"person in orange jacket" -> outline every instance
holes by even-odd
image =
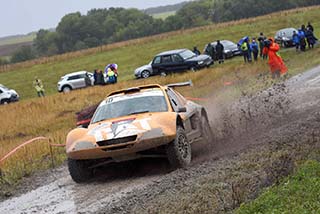
[[[267,54],[269,59],[268,63],[270,67],[271,75],[272,73],[272,78],[279,77],[282,75],[286,74],[288,70],[282,59],[278,53],[276,53],[280,50],[280,46],[276,43],[275,43],[273,38],[269,38],[269,39],[265,41],[265,45],[264,54]]]

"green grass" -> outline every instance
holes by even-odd
[[[302,214],[316,214],[320,213],[320,163],[315,161],[308,161],[300,167],[300,168],[294,175],[289,177],[282,181],[281,185],[274,186],[268,189],[261,195],[255,200],[247,204],[243,204],[236,213],[239,214]]]
[[[36,38],[36,33],[31,33],[31,34],[15,36],[8,37],[2,38],[0,38],[0,46],[5,45],[17,44],[20,43],[29,42],[34,41],[32,40]]]
[[[154,14],[151,15],[155,18],[162,19],[166,19],[168,17],[172,15],[175,15],[176,13],[176,11],[168,11],[170,12],[166,12]]]

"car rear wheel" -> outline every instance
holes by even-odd
[[[206,143],[212,143],[213,139],[213,135],[210,125],[206,116],[202,115],[201,120],[201,129],[202,137]]]
[[[82,183],[88,181],[93,175],[93,169],[90,169],[89,166],[89,162],[84,160],[80,160],[68,159],[68,167],[70,175],[73,180],[78,183]]]
[[[190,70],[193,72],[196,72],[197,70],[197,68],[193,66],[191,68],[190,66]]]
[[[72,90],[70,86],[64,86],[62,90],[63,92],[64,93],[68,93]]]
[[[143,72],[142,70],[141,76],[142,78],[146,78],[150,77],[150,71],[144,70]]]
[[[165,71],[161,71],[160,74],[160,76],[166,77],[167,75],[167,73]]]
[[[167,149],[167,153],[168,159],[171,165],[175,168],[183,168],[189,165],[191,161],[191,146],[189,142],[185,133],[185,131],[182,127],[178,126],[175,140],[168,145]]]
[[[3,99],[5,100],[1,100],[1,104],[5,104],[3,105],[9,104],[10,101],[7,99]]]

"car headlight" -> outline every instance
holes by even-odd
[[[228,49],[227,49],[226,48],[225,53],[228,53],[232,51]]]
[[[139,74],[140,72],[139,68],[138,70],[137,68],[134,72],[135,74]]]
[[[204,61],[198,61],[199,66],[200,65],[204,63]]]

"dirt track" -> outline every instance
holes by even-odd
[[[0,213],[142,213],[162,213],[161,204],[174,204],[175,200],[188,201],[187,197],[182,193],[189,193],[194,185],[205,182],[210,177],[214,182],[223,186],[218,192],[217,200],[222,202],[211,209],[219,213],[230,213],[241,201],[255,197],[261,188],[276,182],[281,173],[285,175],[292,172],[294,159],[304,155],[305,150],[312,149],[319,146],[320,132],[320,65],[318,67],[298,76],[292,78],[285,83],[276,84],[268,90],[262,91],[253,96],[244,96],[237,103],[230,105],[212,104],[207,106],[214,132],[216,136],[215,144],[209,145],[194,145],[193,150],[193,162],[189,168],[171,171],[166,160],[139,160],[132,163],[119,165],[114,168],[101,168],[97,173],[97,179],[87,184],[75,184],[71,179],[65,166],[28,179],[25,183],[31,182],[22,192],[26,192],[17,197],[9,199],[0,203]],[[235,174],[246,180],[246,196],[235,196],[234,184],[241,185],[236,178]],[[284,151],[278,158],[274,158],[273,153]],[[247,168],[243,168],[243,164],[254,164]],[[110,173],[112,169],[116,169],[117,173]],[[276,164],[278,168],[271,168]],[[280,166],[280,172],[276,173]]]

